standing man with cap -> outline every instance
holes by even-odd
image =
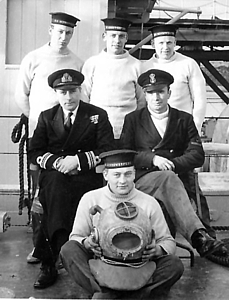
[[[29,118],[29,137],[32,136],[38,120],[39,114],[43,111],[52,107],[58,103],[55,93],[49,86],[47,82],[47,79],[50,74],[57,70],[65,68],[72,68],[80,71],[82,67],[82,61],[67,47],[74,33],[74,28],[79,20],[78,18],[68,14],[60,12],[50,13],[51,14],[51,24],[49,29],[50,41],[43,46],[27,54],[22,61],[21,64],[15,92],[15,100],[24,115]],[[32,208],[32,216],[33,238],[35,243],[37,227],[39,227],[38,214],[42,214],[42,208],[37,197],[34,198]],[[39,175],[39,171],[37,167],[31,164],[30,165],[30,173],[32,177],[33,186],[36,188],[37,184],[37,179]],[[31,263],[40,262],[33,257],[33,251],[27,256],[27,262]]]
[[[172,107],[185,111],[193,115],[194,121],[200,136],[201,134],[201,128],[205,117],[207,101],[206,96],[206,85],[205,80],[200,68],[194,59],[193,59],[175,51],[176,41],[176,34],[177,26],[172,24],[166,24],[162,25],[154,26],[149,29],[152,33],[152,45],[155,49],[155,53],[150,60],[144,62],[142,68],[142,72],[155,68],[156,69],[160,69],[168,72],[174,76],[174,82],[171,86],[171,95],[168,102]]]
[[[67,241],[72,228],[74,218],[78,203],[83,194],[88,191],[103,186],[102,174],[96,174],[95,169],[96,165],[100,162],[99,153],[112,149],[114,142],[113,131],[108,119],[107,113],[102,109],[87,103],[81,102],[81,85],[84,79],[83,74],[73,69],[63,69],[54,72],[48,78],[48,84],[54,91],[59,104],[48,110],[41,112],[36,129],[32,138],[29,153],[30,161],[41,168],[41,172],[39,180],[39,198],[43,208],[44,212],[41,226],[35,247],[34,256],[42,260],[41,271],[33,287],[42,289],[53,284],[57,277],[57,271],[55,265],[61,246]]]
[[[106,48],[98,55],[90,57],[85,63],[81,72],[85,75],[84,89],[85,101],[100,107],[106,110],[114,132],[115,139],[119,139],[121,132],[125,115],[128,113],[144,106],[145,102],[144,95],[137,83],[137,79],[140,74],[140,61],[130,55],[124,48],[128,38],[128,34],[127,32],[131,22],[125,19],[117,18],[108,18],[103,20],[105,27],[105,31],[103,34],[103,39],[106,44]]]
[[[125,118],[121,139],[121,143],[123,147],[137,151],[135,162],[136,172],[136,188],[162,201],[169,215],[176,230],[184,236],[187,240],[198,252],[203,257],[212,253],[223,256],[227,255],[227,251],[222,242],[209,236],[204,226],[194,211],[185,188],[186,188],[189,194],[195,196],[195,191],[190,190],[189,183],[189,174],[194,168],[202,166],[204,159],[204,154],[203,147],[191,114],[176,109],[168,105],[168,101],[171,93],[170,86],[174,80],[173,76],[169,73],[161,70],[151,69],[144,73],[139,77],[138,82],[143,89],[146,97],[147,107],[129,114]]]
[[[47,79],[50,74],[57,70],[65,68],[72,68],[80,71],[82,67],[82,61],[67,47],[73,35],[74,29],[79,19],[65,13],[58,12],[56,13],[50,13],[51,17],[51,24],[49,29],[50,41],[43,46],[27,54],[24,58],[21,63],[15,94],[15,98],[16,102],[22,111],[29,119],[29,136],[31,137],[36,126],[40,112],[52,107],[58,103],[54,91],[47,85]]]
[[[135,171],[133,163],[136,152],[127,149],[109,151],[101,154],[100,157],[105,165],[103,173],[104,178],[107,182],[106,186],[86,193],[81,199],[77,210],[73,227],[69,241],[61,248],[61,256],[64,266],[74,281],[84,290],[85,296],[95,299],[120,299],[124,296],[129,299],[146,299],[167,294],[170,289],[181,276],[184,269],[181,261],[175,254],[176,244],[169,231],[160,206],[154,198],[138,190],[134,186]]]

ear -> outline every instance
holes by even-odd
[[[105,168],[103,171],[103,176],[106,182],[107,180],[108,182],[107,174],[108,176],[108,170]]]
[[[49,28],[49,35],[51,35],[53,27],[51,25]]]
[[[168,90],[169,94],[169,99],[171,95],[171,90],[169,86],[168,88],[169,92]]]
[[[126,35],[126,42],[127,42],[129,37],[128,36],[128,32]]]
[[[154,47],[154,39],[151,39],[151,46]]]
[[[107,33],[105,32],[103,32],[102,37],[103,41],[107,41],[106,40]]]

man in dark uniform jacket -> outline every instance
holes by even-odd
[[[102,152],[111,150],[114,144],[113,131],[108,119],[107,113],[102,109],[90,104],[85,103],[80,100],[81,94],[81,85],[84,79],[83,74],[75,70],[69,69],[63,69],[55,72],[48,77],[48,85],[55,90],[59,104],[52,108],[41,113],[31,141],[29,156],[31,162],[40,166],[41,170],[39,181],[40,190],[39,193],[39,198],[44,210],[44,216],[37,243],[35,248],[34,255],[42,261],[41,271],[34,285],[35,288],[44,288],[54,283],[57,277],[57,271],[55,265],[61,246],[67,241],[72,228],[74,218],[79,201],[84,193],[102,186],[103,184],[102,174],[97,174],[95,170],[96,165],[100,162],[99,155]]]
[[[191,114],[176,109],[171,107],[167,104],[171,91],[170,86],[173,82],[173,76],[167,72],[155,69],[152,69],[142,74],[138,79],[138,82],[143,89],[147,102],[147,106],[141,110],[130,113],[125,118],[123,130],[121,136],[121,143],[123,148],[135,150],[139,154],[135,156],[136,178],[136,188],[153,196],[162,202],[168,213],[176,230],[180,232],[199,253],[202,256],[206,256],[211,253],[220,253],[226,256],[226,249],[223,243],[209,236],[203,224],[197,216],[191,204],[187,193],[181,180],[187,184],[190,172],[195,168],[202,166],[204,159],[204,154],[203,147]]]

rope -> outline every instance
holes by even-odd
[[[229,230],[229,226],[212,226],[213,229],[217,231],[228,231]]]
[[[31,188],[31,183],[29,171],[28,149],[28,118],[23,114],[22,114],[19,121],[14,127],[12,131],[11,138],[11,139],[13,143],[18,143],[19,141],[19,184],[20,188],[19,203],[19,215],[23,215],[22,214],[23,207],[27,206],[28,208],[28,216],[29,220],[28,224],[30,222],[31,200],[31,196],[30,192]],[[24,198],[25,194],[24,185],[24,146],[26,150],[27,160],[27,170],[28,190],[28,198]],[[22,135],[23,126],[24,126],[24,130],[25,132],[23,136]]]
[[[146,264],[146,262],[129,263],[123,261],[121,262],[120,260],[120,262],[112,260],[109,259],[102,256],[101,257],[100,259],[106,263],[109,264],[117,266],[126,266],[134,268],[139,268]]]
[[[223,266],[229,267],[229,255],[223,256],[217,255],[217,251],[215,255],[214,252],[211,254],[206,256],[207,259],[213,262]],[[224,243],[224,245],[227,249],[229,252],[229,240],[227,237],[226,239],[222,239],[222,240]],[[223,227],[228,227],[229,226],[225,226]],[[222,227],[224,226],[220,226]],[[224,228],[223,230],[225,230]]]

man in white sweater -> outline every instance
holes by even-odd
[[[61,249],[61,256],[64,266],[74,281],[80,286],[83,291],[79,298],[108,299],[126,295],[128,299],[145,299],[152,296],[167,294],[172,286],[181,276],[184,270],[182,262],[175,254],[176,244],[169,231],[161,209],[156,199],[136,189],[134,185],[135,171],[133,162],[136,152],[129,150],[115,150],[103,153],[99,156],[105,162],[104,178],[108,182],[106,186],[87,193],[82,197],[78,207],[70,239]]]
[[[85,63],[81,72],[85,75],[85,80],[83,85],[85,96],[85,101],[100,107],[106,110],[108,114],[109,120],[113,128],[115,139],[119,139],[121,132],[125,115],[128,113],[144,106],[144,95],[137,83],[137,79],[140,74],[140,61],[130,55],[124,48],[128,38],[128,27],[130,26],[131,22],[125,19],[116,18],[112,19],[107,18],[102,20],[105,25],[105,31],[103,34],[103,39],[107,46],[98,55],[90,57]]]
[[[198,65],[195,60],[175,51],[176,41],[176,25],[170,24],[166,24],[162,25],[154,26],[149,29],[152,33],[152,45],[155,49],[155,53],[152,58],[144,62],[142,66],[142,73],[150,69],[160,69],[173,75],[174,79],[174,82],[171,86],[171,96],[168,102],[172,107],[185,111],[193,115],[194,121],[200,136],[201,134],[201,129],[204,119],[206,111],[206,86],[204,77]]]
[[[67,47],[73,35],[76,24],[80,20],[72,16],[65,13],[57,13],[51,13],[51,24],[49,29],[50,39],[48,43],[41,47],[28,53],[23,59],[21,63],[15,93],[15,100],[21,110],[29,119],[29,136],[31,137],[37,124],[38,118],[41,112],[52,107],[57,104],[55,92],[48,86],[47,79],[50,74],[60,69],[65,69],[70,68],[79,71],[81,70],[83,62]]]

